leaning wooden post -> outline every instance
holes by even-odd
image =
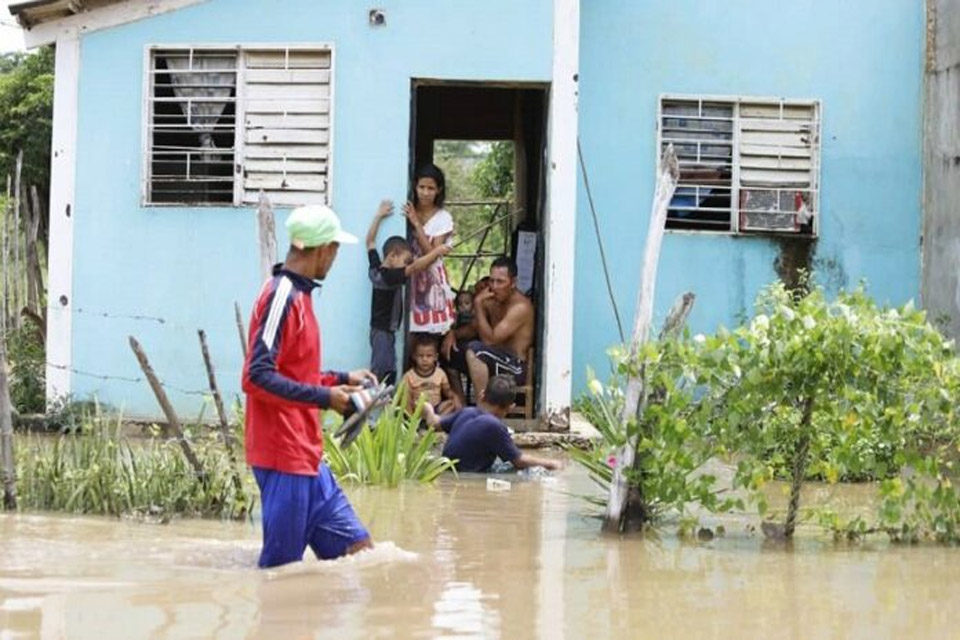
[[[198,335],[203,359],[208,378],[208,382],[214,401],[221,428],[221,434],[223,442],[230,451],[234,443],[234,439],[229,430],[229,425],[219,389],[216,381],[215,374],[210,356],[205,333],[202,329],[198,329]]]
[[[173,432],[187,460],[199,478],[206,478],[202,466],[192,449],[184,434],[179,420],[148,360],[146,355],[138,342],[133,336],[129,336],[130,345],[167,419],[169,427]]]
[[[3,484],[3,508],[9,510],[15,510],[17,506],[15,461],[12,419],[12,411],[7,374],[5,343],[5,335],[0,332],[0,466],[2,466]]]
[[[265,280],[271,276],[273,267],[277,259],[277,249],[275,229],[275,220],[273,210],[269,200],[265,193],[261,190],[259,196],[259,200],[257,216],[258,222],[258,232],[261,280]]]
[[[0,276],[0,285],[2,285],[2,294],[0,298],[2,305],[0,309],[0,332],[5,334],[8,323],[8,317],[10,313],[10,284],[12,280],[10,273],[10,266],[8,258],[9,252],[9,224],[12,188],[12,177],[7,173],[6,188],[6,205],[2,212],[2,244],[0,258],[2,269]]]
[[[657,270],[668,208],[675,191],[679,177],[679,168],[675,151],[671,143],[663,154],[649,222],[637,301],[632,338],[629,351],[630,362],[636,360],[642,346],[646,342],[652,317]],[[638,434],[634,434],[620,449],[610,486],[607,508],[603,525],[603,531],[621,531],[622,518],[628,495],[628,486],[624,470],[633,468]],[[621,421],[625,425],[636,419],[644,389],[643,370],[628,379]]]
[[[247,355],[247,345],[246,332],[245,330],[239,303],[235,301],[234,307],[236,324],[238,330],[242,353],[245,361]]]
[[[237,470],[237,464],[234,447],[235,441],[230,431],[229,423],[226,414],[219,389],[216,381],[215,374],[206,340],[205,333],[201,328],[198,333],[204,363],[208,376],[208,381],[220,423],[222,438],[230,465],[232,482],[236,491],[242,494],[243,486]]]

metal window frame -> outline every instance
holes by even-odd
[[[811,184],[809,189],[813,213],[811,234],[814,238],[819,236],[821,210],[820,205],[821,180],[822,124],[823,105],[821,100],[810,98],[787,98],[767,96],[661,93],[657,100],[657,111],[656,170],[658,176],[661,169],[661,150],[664,143],[663,128],[663,106],[665,101],[696,101],[700,103],[711,102],[732,105],[732,120],[731,197],[729,230],[714,230],[694,228],[687,229],[667,228],[668,233],[698,233],[728,235],[781,235],[798,236],[798,232],[752,230],[748,232],[740,230],[740,207],[741,137],[740,124],[742,119],[741,104],[760,104],[779,105],[782,119],[783,107],[796,106],[813,109],[813,115],[809,122],[815,134],[811,144]],[[796,191],[796,189],[772,188],[767,191]]]
[[[248,50],[273,51],[309,51],[326,52],[330,54],[329,107],[329,133],[327,145],[327,165],[325,197],[327,204],[331,204],[334,183],[335,87],[336,52],[332,42],[311,42],[279,43],[275,42],[167,43],[149,43],[144,46],[141,103],[142,110],[140,203],[142,207],[157,208],[243,208],[243,167],[245,162],[244,127],[246,108],[246,79],[244,55]],[[150,201],[150,186],[152,182],[152,134],[155,124],[153,117],[153,76],[152,70],[153,54],[159,50],[182,50],[186,51],[209,50],[235,50],[237,55],[235,103],[233,194],[233,203],[176,202],[160,203]]]

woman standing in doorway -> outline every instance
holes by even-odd
[[[404,205],[404,213],[412,228],[411,244],[417,257],[424,255],[440,244],[450,242],[454,231],[454,222],[450,213],[443,208],[445,196],[445,180],[443,172],[433,164],[426,164],[415,173],[413,199]],[[412,276],[411,283],[413,293],[410,308],[410,333],[446,334],[456,318],[453,294],[442,258],[438,258],[429,268]]]

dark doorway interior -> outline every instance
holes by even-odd
[[[511,213],[504,231],[510,238],[505,247],[516,260],[527,263],[529,288],[526,292],[537,310],[537,337],[534,348],[534,361],[528,364],[534,386],[539,379],[540,352],[537,346],[541,343],[543,310],[543,253],[542,222],[545,187],[545,151],[548,84],[531,84],[466,82],[414,80],[412,87],[411,152],[410,172],[411,180],[416,167],[434,161],[439,141],[484,141],[488,143],[512,142],[512,181],[508,201],[495,204]],[[457,221],[458,208],[466,215],[465,207],[485,206],[468,203],[458,204],[448,199],[447,208]],[[532,273],[529,267],[531,261],[522,259],[531,253],[518,244],[528,248],[531,236],[536,238],[536,248],[532,256]],[[469,265],[470,255],[459,258]],[[488,264],[482,258],[477,264]]]

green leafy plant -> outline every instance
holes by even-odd
[[[108,417],[97,409],[84,418],[76,432],[53,436],[29,434],[18,436],[16,450],[18,493],[21,508],[109,515],[146,515],[163,518],[174,515],[207,516],[241,519],[249,513],[256,496],[249,474],[240,474],[247,479],[238,487],[234,479],[236,471],[216,434],[208,429],[197,429],[192,445],[204,469],[204,476],[199,478],[186,461],[175,441],[158,437],[128,438],[122,434],[122,418]]]
[[[861,288],[828,301],[822,289],[814,286],[806,295],[797,295],[778,284],[767,287],[758,298],[755,317],[746,325],[694,340],[697,347],[691,369],[704,392],[700,404],[711,409],[697,415],[707,419],[699,428],[738,456],[734,485],[752,491],[762,515],[768,508],[763,486],[780,473],[790,481],[790,497],[780,535],[792,537],[799,515],[802,484],[813,475],[832,483],[845,478],[887,478],[901,471],[909,460],[924,461],[925,479],[912,481],[913,514],[926,523],[924,511],[949,491],[925,493],[931,479],[943,474],[936,455],[922,458],[920,453],[956,439],[958,424],[952,401],[960,390],[960,365],[949,342],[911,304],[891,309],[878,307]],[[889,499],[880,527],[834,519],[834,530],[848,533],[878,529],[889,531],[906,512],[893,510]],[[889,479],[884,484],[888,497],[894,494]],[[830,523],[829,514],[820,521]]]
[[[446,470],[455,471],[454,461],[434,453],[438,440],[438,434],[432,431],[418,432],[423,400],[418,405],[415,412],[409,416],[405,413],[407,390],[402,384],[393,401],[380,413],[373,427],[365,426],[355,441],[344,449],[331,435],[336,429],[339,421],[334,414],[327,414],[332,418],[324,430],[324,457],[334,475],[343,481],[394,487],[404,480],[414,480],[425,483],[432,482]]]
[[[626,351],[619,349],[610,351],[617,372],[606,387],[590,373],[590,395],[580,399],[579,404],[602,435],[602,440],[590,449],[582,450],[570,447],[566,450],[574,461],[585,468],[605,495],[590,499],[597,504],[605,504],[614,469],[620,462],[617,458],[618,452],[630,436],[636,433],[638,446],[634,466],[624,471],[628,484],[637,487],[643,503],[638,510],[642,517],[633,527],[656,523],[669,515],[675,515],[682,522],[690,520],[690,507],[696,505],[709,511],[725,511],[742,504],[738,500],[727,498],[715,487],[716,477],[703,471],[703,466],[718,452],[715,444],[692,427],[703,423],[703,406],[697,402],[691,374],[687,371],[691,348],[689,339],[680,336],[646,344],[635,361],[630,360]],[[630,375],[643,375],[648,392],[648,400],[642,415],[625,423],[621,419],[623,400],[622,382]]]
[[[45,349],[41,335],[34,325],[25,324],[18,328],[10,328],[6,334],[7,353],[10,366],[10,395],[13,406],[20,414],[33,413],[43,413],[45,406]]]

